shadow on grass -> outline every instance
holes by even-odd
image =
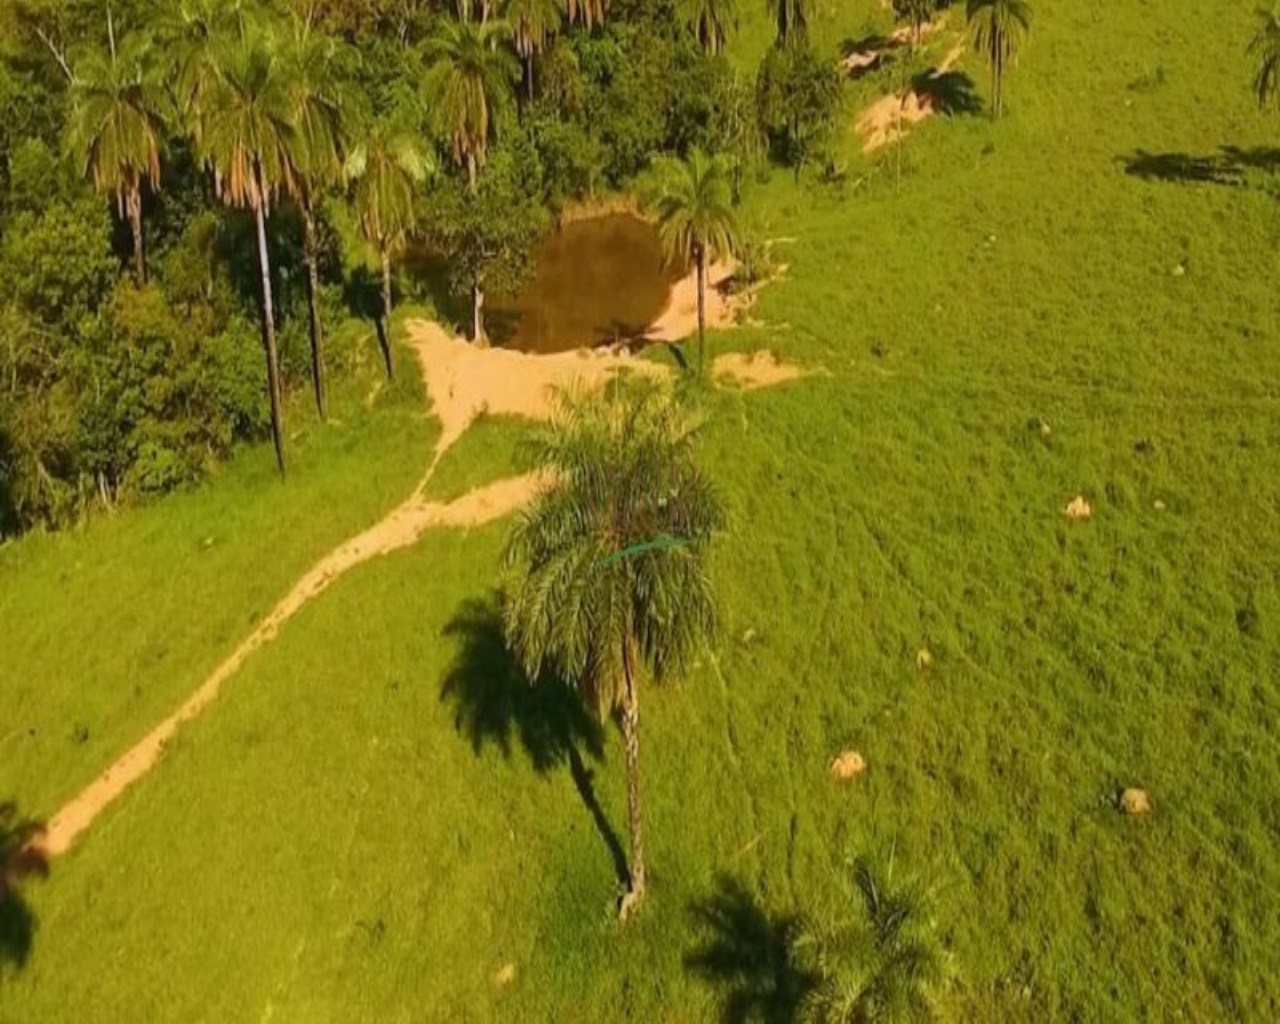
[[[30,844],[42,831],[42,824],[20,817],[15,802],[0,803],[0,975],[8,966],[20,971],[28,961],[37,926],[35,914],[19,891],[20,883],[29,876],[48,876],[48,861],[42,853],[31,848]]]
[[[687,970],[726,992],[722,1019],[728,1024],[743,1024],[754,1020],[766,1024],[785,1024],[797,1020],[802,1003],[819,982],[817,976],[798,963],[795,949],[801,928],[798,917],[769,915],[740,882],[726,875],[719,875],[714,892],[691,908],[698,927],[710,934],[705,945],[687,954],[684,961]]]
[[[505,646],[498,599],[494,596],[465,602],[446,626],[444,635],[459,639],[459,651],[446,676],[440,699],[454,704],[456,729],[468,738],[476,755],[492,743],[509,759],[517,742],[524,750],[537,774],[543,775],[565,765],[595,827],[609,851],[619,882],[626,883],[629,877],[624,849],[596,796],[592,769],[584,762],[583,753],[598,761],[603,755],[603,726],[569,687],[553,678],[532,683],[515,663]]]
[[[1179,152],[1153,153],[1140,149],[1128,156],[1120,158],[1127,175],[1147,180],[1189,183],[1202,183],[1235,186],[1243,186],[1245,171],[1252,170],[1274,173],[1280,169],[1280,148],[1263,146],[1248,148],[1224,145],[1215,154],[1195,155]]]
[[[983,110],[983,102],[977,91],[976,84],[967,73],[956,71],[937,72],[928,71],[913,77],[912,88],[917,94],[930,100],[933,109],[939,114],[946,116],[977,114]]]

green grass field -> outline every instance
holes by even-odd
[[[430,534],[416,548],[361,567],[304,610],[44,880],[24,890],[39,924],[26,967],[0,977],[0,1021],[702,1021],[749,1004],[759,1020],[786,1020],[789,961],[774,939],[785,916],[854,912],[845,881],[850,857],[885,850],[929,884],[956,975],[941,1010],[952,1021],[1272,1020],[1280,1016],[1280,333],[1276,318],[1276,183],[1269,170],[1280,125],[1251,106],[1248,4],[1039,2],[1033,39],[1009,82],[1007,119],[933,118],[907,139],[901,175],[859,157],[852,117],[885,83],[873,77],[850,88],[843,185],[795,184],[781,171],[749,193],[745,218],[790,269],[755,307],[762,325],[712,339],[718,350],[768,348],[822,372],[776,391],[713,395],[702,455],[732,514],[712,563],[725,623],[720,643],[684,684],[646,695],[643,756],[652,893],[639,920],[618,926],[616,840],[626,841],[620,744],[548,692],[526,691],[504,658],[493,611],[504,527]],[[403,498],[426,465],[432,429],[409,382],[368,409],[354,389],[331,430],[306,430],[287,486],[275,483],[267,450],[247,453],[200,490],[54,538],[33,537],[0,550],[3,650],[0,797],[46,816],[182,699],[317,556]],[[510,472],[520,429],[494,419],[445,456],[430,493],[443,499]],[[886,24],[877,4],[864,0],[818,26],[828,47]],[[843,788],[826,777],[829,757],[852,744],[869,758],[867,775]],[[1119,815],[1113,798],[1126,785],[1147,787],[1156,809],[1142,820]],[[747,3],[740,52],[748,64],[768,40],[763,14]],[[1081,492],[1095,504],[1093,521],[1068,523],[1062,508]],[[692,963],[711,945],[728,952],[718,977]]]

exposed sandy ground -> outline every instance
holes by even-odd
[[[663,342],[681,342],[697,332],[697,287],[695,274],[691,274],[675,284],[666,309],[644,335],[648,340]],[[755,297],[752,290],[732,295],[727,288],[737,266],[734,262],[714,263],[707,268],[707,286],[705,298],[705,321],[708,329],[725,329],[736,325],[739,311],[748,307]]]
[[[738,353],[728,353],[717,356],[713,362],[713,380],[724,380],[746,391],[775,386],[807,376],[807,371],[798,366],[781,362],[773,352],[762,351],[749,355]]]
[[[480,348],[452,336],[436,324],[420,321],[409,324],[410,342],[417,355],[434,412],[444,427],[431,466],[411,497],[368,530],[344,542],[310,569],[255,629],[174,713],[164,720],[54,816],[32,848],[47,858],[61,855],[126,788],[153,768],[179,727],[201,714],[251,655],[271,641],[294,615],[349,571],[371,559],[414,545],[429,528],[473,528],[500,519],[528,503],[543,482],[535,473],[503,480],[474,490],[450,503],[428,502],[423,493],[441,456],[465,431],[477,414],[485,410],[544,421],[552,414],[551,390],[557,386],[597,387],[622,369],[662,378],[668,375],[666,367],[625,355],[584,351],[550,355],[531,355],[499,349]],[[802,372],[765,353],[748,358],[730,354],[717,358],[713,371],[748,390],[797,378]],[[673,302],[666,328],[674,338],[683,315],[683,300]]]
[[[933,97],[910,89],[906,94],[890,94],[866,107],[857,118],[855,129],[863,140],[863,153],[871,153],[905,136],[909,127],[935,114]],[[958,43],[946,56],[931,74],[935,78],[949,72],[966,50],[965,43]]]
[[[912,42],[912,27],[908,25],[897,28],[885,38],[886,44],[849,53],[840,63],[841,69],[847,73],[854,73],[872,68],[890,51]],[[921,29],[921,42],[941,29],[946,21],[946,12],[935,21],[925,23]]]

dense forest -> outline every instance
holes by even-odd
[[[753,77],[734,69],[721,52],[737,18],[732,0],[407,0],[183,0],[1,0],[0,32],[0,538],[37,525],[56,528],[88,513],[195,481],[239,443],[273,436],[282,473],[286,463],[283,406],[290,393],[312,392],[316,415],[324,419],[330,378],[373,358],[395,372],[388,316],[400,296],[446,297],[469,335],[482,342],[485,291],[517,289],[539,239],[567,203],[634,187],[656,156],[698,150],[723,155],[733,169],[734,189],[772,163],[818,167],[841,88],[832,62],[820,60],[806,38],[804,3],[777,2],[777,41]],[[335,328],[357,317],[376,324],[381,351],[366,351]]]

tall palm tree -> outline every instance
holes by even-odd
[[[807,31],[809,8],[809,0],[765,0],[767,9],[772,15],[775,21],[777,34],[776,41],[781,46],[797,42],[803,39]]]
[[[427,53],[432,63],[428,76],[428,92],[433,100],[444,130],[449,135],[455,162],[466,167],[471,191],[475,190],[478,168],[483,165],[489,142],[496,132],[497,115],[509,102],[512,84],[519,72],[511,52],[500,44],[510,37],[510,28],[505,21],[493,20],[482,23],[445,18],[428,44]]]
[[[608,394],[573,399],[561,393],[555,423],[537,444],[537,460],[551,481],[515,521],[506,555],[513,574],[503,614],[507,642],[533,681],[556,677],[594,700],[599,711],[618,711],[624,740],[630,836],[629,891],[621,907],[625,918],[645,895],[646,876],[639,774],[639,696],[643,676],[657,683],[685,672],[692,656],[707,642],[715,627],[715,601],[703,564],[708,546],[725,519],[716,495],[693,461],[694,428],[677,405],[656,387],[618,386]]]
[[[652,203],[663,245],[669,260],[693,266],[696,270],[698,314],[698,374],[703,374],[705,365],[705,299],[707,263],[734,257],[739,247],[739,231],[732,205],[731,171],[723,157],[709,157],[695,148],[686,161],[667,160],[660,169],[659,190]]]
[[[341,179],[344,159],[349,149],[354,99],[346,89],[339,65],[339,44],[297,18],[283,41],[284,73],[288,82],[296,137],[292,158],[296,168],[293,194],[303,218],[303,256],[306,267],[310,318],[313,391],[320,419],[326,418],[326,389],[323,344],[323,327],[318,300],[321,246],[318,233],[319,202],[324,193]]]
[[[738,23],[738,13],[736,0],[683,0],[683,15],[685,23],[694,34],[703,50],[713,56],[719,54],[723,49],[730,32],[736,31]]]
[[[801,1007],[801,1019],[816,1024],[842,1024],[933,1020],[937,994],[948,978],[949,964],[931,917],[928,893],[917,884],[895,879],[892,857],[883,868],[862,857],[853,864],[853,882],[862,906],[862,921],[851,924],[842,922],[806,939],[815,948],[818,982]]]
[[[143,186],[158,190],[161,178],[161,154],[164,125],[162,88],[147,59],[151,50],[150,41],[134,33],[117,42],[113,23],[108,10],[108,52],[92,51],[78,63],[71,86],[72,102],[67,143],[80,172],[91,179],[96,190],[114,197],[120,216],[128,221],[132,239],[135,274],[139,285],[146,282],[146,268],[142,210]]]
[[[589,30],[598,25],[602,24],[609,7],[610,0],[564,0],[566,17],[570,23],[581,23]]]
[[[239,0],[183,0],[167,10],[161,21],[160,38],[170,65],[170,86],[180,114],[185,120],[198,146],[201,123],[199,115],[220,78],[220,50],[242,37],[245,27],[244,11]]]
[[[285,472],[280,374],[275,332],[270,263],[266,226],[273,200],[282,189],[290,193],[297,190],[295,155],[299,150],[296,107],[283,60],[267,36],[251,29],[239,39],[219,51],[219,76],[207,91],[202,109],[196,110],[199,151],[205,163],[213,170],[217,194],[229,206],[248,209],[254,218],[261,275],[262,331],[267,364],[273,437],[279,470]]]
[[[511,31],[511,36],[514,47],[523,64],[527,99],[532,101],[534,93],[534,61],[560,26],[562,16],[559,0],[508,0],[504,14]]]
[[[1009,65],[1015,61],[1020,48],[1030,31],[1031,9],[1027,0],[967,0],[967,13],[974,49],[981,53],[990,66],[993,98],[992,117],[999,118],[1003,112],[1003,93],[1004,75]]]
[[[1280,8],[1258,10],[1258,28],[1248,50],[1257,59],[1258,65],[1254,80],[1254,94],[1261,106],[1280,101]]]
[[[413,132],[399,127],[393,119],[381,119],[371,124],[362,140],[352,150],[346,164],[346,177],[354,183],[353,200],[362,235],[378,251],[382,277],[382,322],[380,334],[388,377],[394,375],[390,341],[390,322],[393,309],[392,280],[392,258],[414,226],[416,217],[415,195],[417,187],[435,169],[430,153],[421,145]]]

